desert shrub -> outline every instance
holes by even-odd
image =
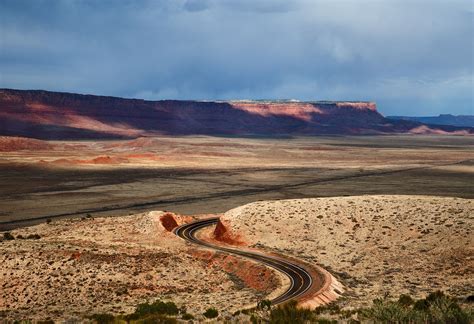
[[[193,320],[194,318],[194,316],[193,315],[188,313],[184,313],[181,318],[184,320]]]
[[[115,318],[113,315],[109,314],[95,314],[89,317],[91,319],[100,324],[104,324],[113,323],[115,319]]]
[[[405,306],[409,306],[414,304],[414,300],[408,295],[403,294],[399,296],[398,302],[399,304]]]
[[[257,303],[257,309],[262,310],[266,309],[270,310],[271,308],[272,302],[269,300],[265,299],[260,301]]]
[[[203,315],[207,318],[215,318],[218,316],[218,312],[217,309],[213,308],[208,308],[204,313]]]
[[[42,237],[38,234],[31,234],[26,237],[28,239],[39,239]]]
[[[315,312],[315,314],[329,313],[332,315],[339,314],[341,311],[340,306],[335,303],[332,303],[322,306],[316,308],[314,312]]]
[[[297,308],[297,301],[289,301],[289,302],[272,309],[270,313],[270,323],[279,324],[290,323],[299,324],[299,323],[303,324],[309,322],[315,319],[314,314],[311,310],[303,308]]]
[[[136,324],[174,324],[178,323],[176,319],[177,318],[171,318],[161,314],[150,314],[140,318],[132,321],[131,323]]]
[[[471,314],[469,314],[463,310],[456,301],[452,298],[439,291],[429,294],[425,299],[429,306],[426,316],[429,323],[470,323],[474,319]]]
[[[428,310],[429,306],[428,302],[424,299],[419,300],[415,301],[413,307],[415,310],[424,311]]]
[[[136,309],[134,314],[138,316],[138,317],[142,317],[149,314],[172,315],[177,315],[179,311],[177,306],[172,302],[163,302],[158,300],[150,304],[148,303],[143,303],[138,305]]]
[[[414,322],[418,322],[422,318],[418,318],[420,314],[417,312],[413,312],[409,307],[402,305],[397,302],[389,301],[382,299],[376,299],[373,303],[372,307],[361,312],[362,318],[376,322],[387,323]]]
[[[398,301],[390,301],[386,299],[376,299],[372,307],[368,309],[362,310],[359,313],[362,319],[376,322],[397,323],[447,323],[458,324],[471,323],[474,319],[472,314],[465,311],[460,307],[454,299],[441,292],[433,292],[424,299],[414,301],[402,295]]]
[[[6,240],[13,240],[16,238],[9,232],[5,232],[3,235],[3,239]]]
[[[262,320],[258,317],[254,315],[256,314],[252,314],[250,318],[250,322],[253,324],[258,324],[262,323]]]

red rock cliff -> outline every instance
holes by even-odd
[[[407,121],[395,121],[386,119],[377,112],[374,102],[305,102],[283,101],[230,101],[226,102],[182,101],[171,100],[153,101],[44,91],[0,89],[0,135],[21,136],[48,139],[95,138],[128,138],[163,134],[172,135],[198,134],[213,135],[262,135],[266,136],[336,134],[376,134],[409,132],[423,124]],[[438,127],[442,132],[459,131],[456,127]]]

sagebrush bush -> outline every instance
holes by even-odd
[[[204,313],[203,315],[207,318],[215,318],[218,316],[218,312],[217,309],[213,308],[208,308]]]
[[[173,315],[177,315],[179,311],[177,306],[172,302],[163,302],[159,300],[158,300],[150,304],[148,303],[143,303],[138,305],[136,309],[134,314],[136,314],[139,316],[150,314]]]
[[[471,323],[474,319],[472,314],[463,310],[454,299],[438,291],[427,296],[426,298],[415,301],[408,296],[404,295],[400,296],[399,301],[391,301],[384,299],[378,299],[374,300],[374,304],[371,308],[360,311],[361,318],[369,321],[391,323],[440,323],[463,324]]]
[[[296,324],[315,323],[334,323],[337,321],[333,321],[322,318],[317,318],[316,313],[306,308],[297,308],[297,301],[290,301],[273,309],[272,309],[270,313],[270,317],[269,321],[273,324],[281,324],[292,323]]]

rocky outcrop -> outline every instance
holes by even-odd
[[[19,136],[47,139],[120,138],[134,138],[142,136],[167,135],[229,135],[240,136],[249,135],[280,136],[284,135],[371,134],[408,133],[424,124],[418,122],[399,120],[387,120],[377,110],[374,102],[326,102],[270,101],[181,101],[173,100],[149,101],[133,99],[31,90],[22,90],[0,89],[0,135]],[[460,128],[448,126],[431,126],[422,133],[448,133],[453,132],[469,134],[474,132],[472,128]]]
[[[243,241],[241,236],[236,233],[232,231],[229,223],[220,219],[219,220],[213,232],[213,239],[227,244],[236,245],[246,245]]]

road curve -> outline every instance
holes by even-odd
[[[217,224],[219,218],[216,217],[192,222],[175,228],[173,232],[178,236],[192,243],[209,248],[231,254],[237,255],[263,263],[285,274],[290,280],[290,287],[281,295],[271,300],[272,304],[278,304],[304,295],[311,288],[316,284],[309,272],[299,265],[287,260],[273,256],[269,256],[253,252],[243,251],[231,248],[215,245],[198,239],[195,235],[198,230],[208,226]]]

